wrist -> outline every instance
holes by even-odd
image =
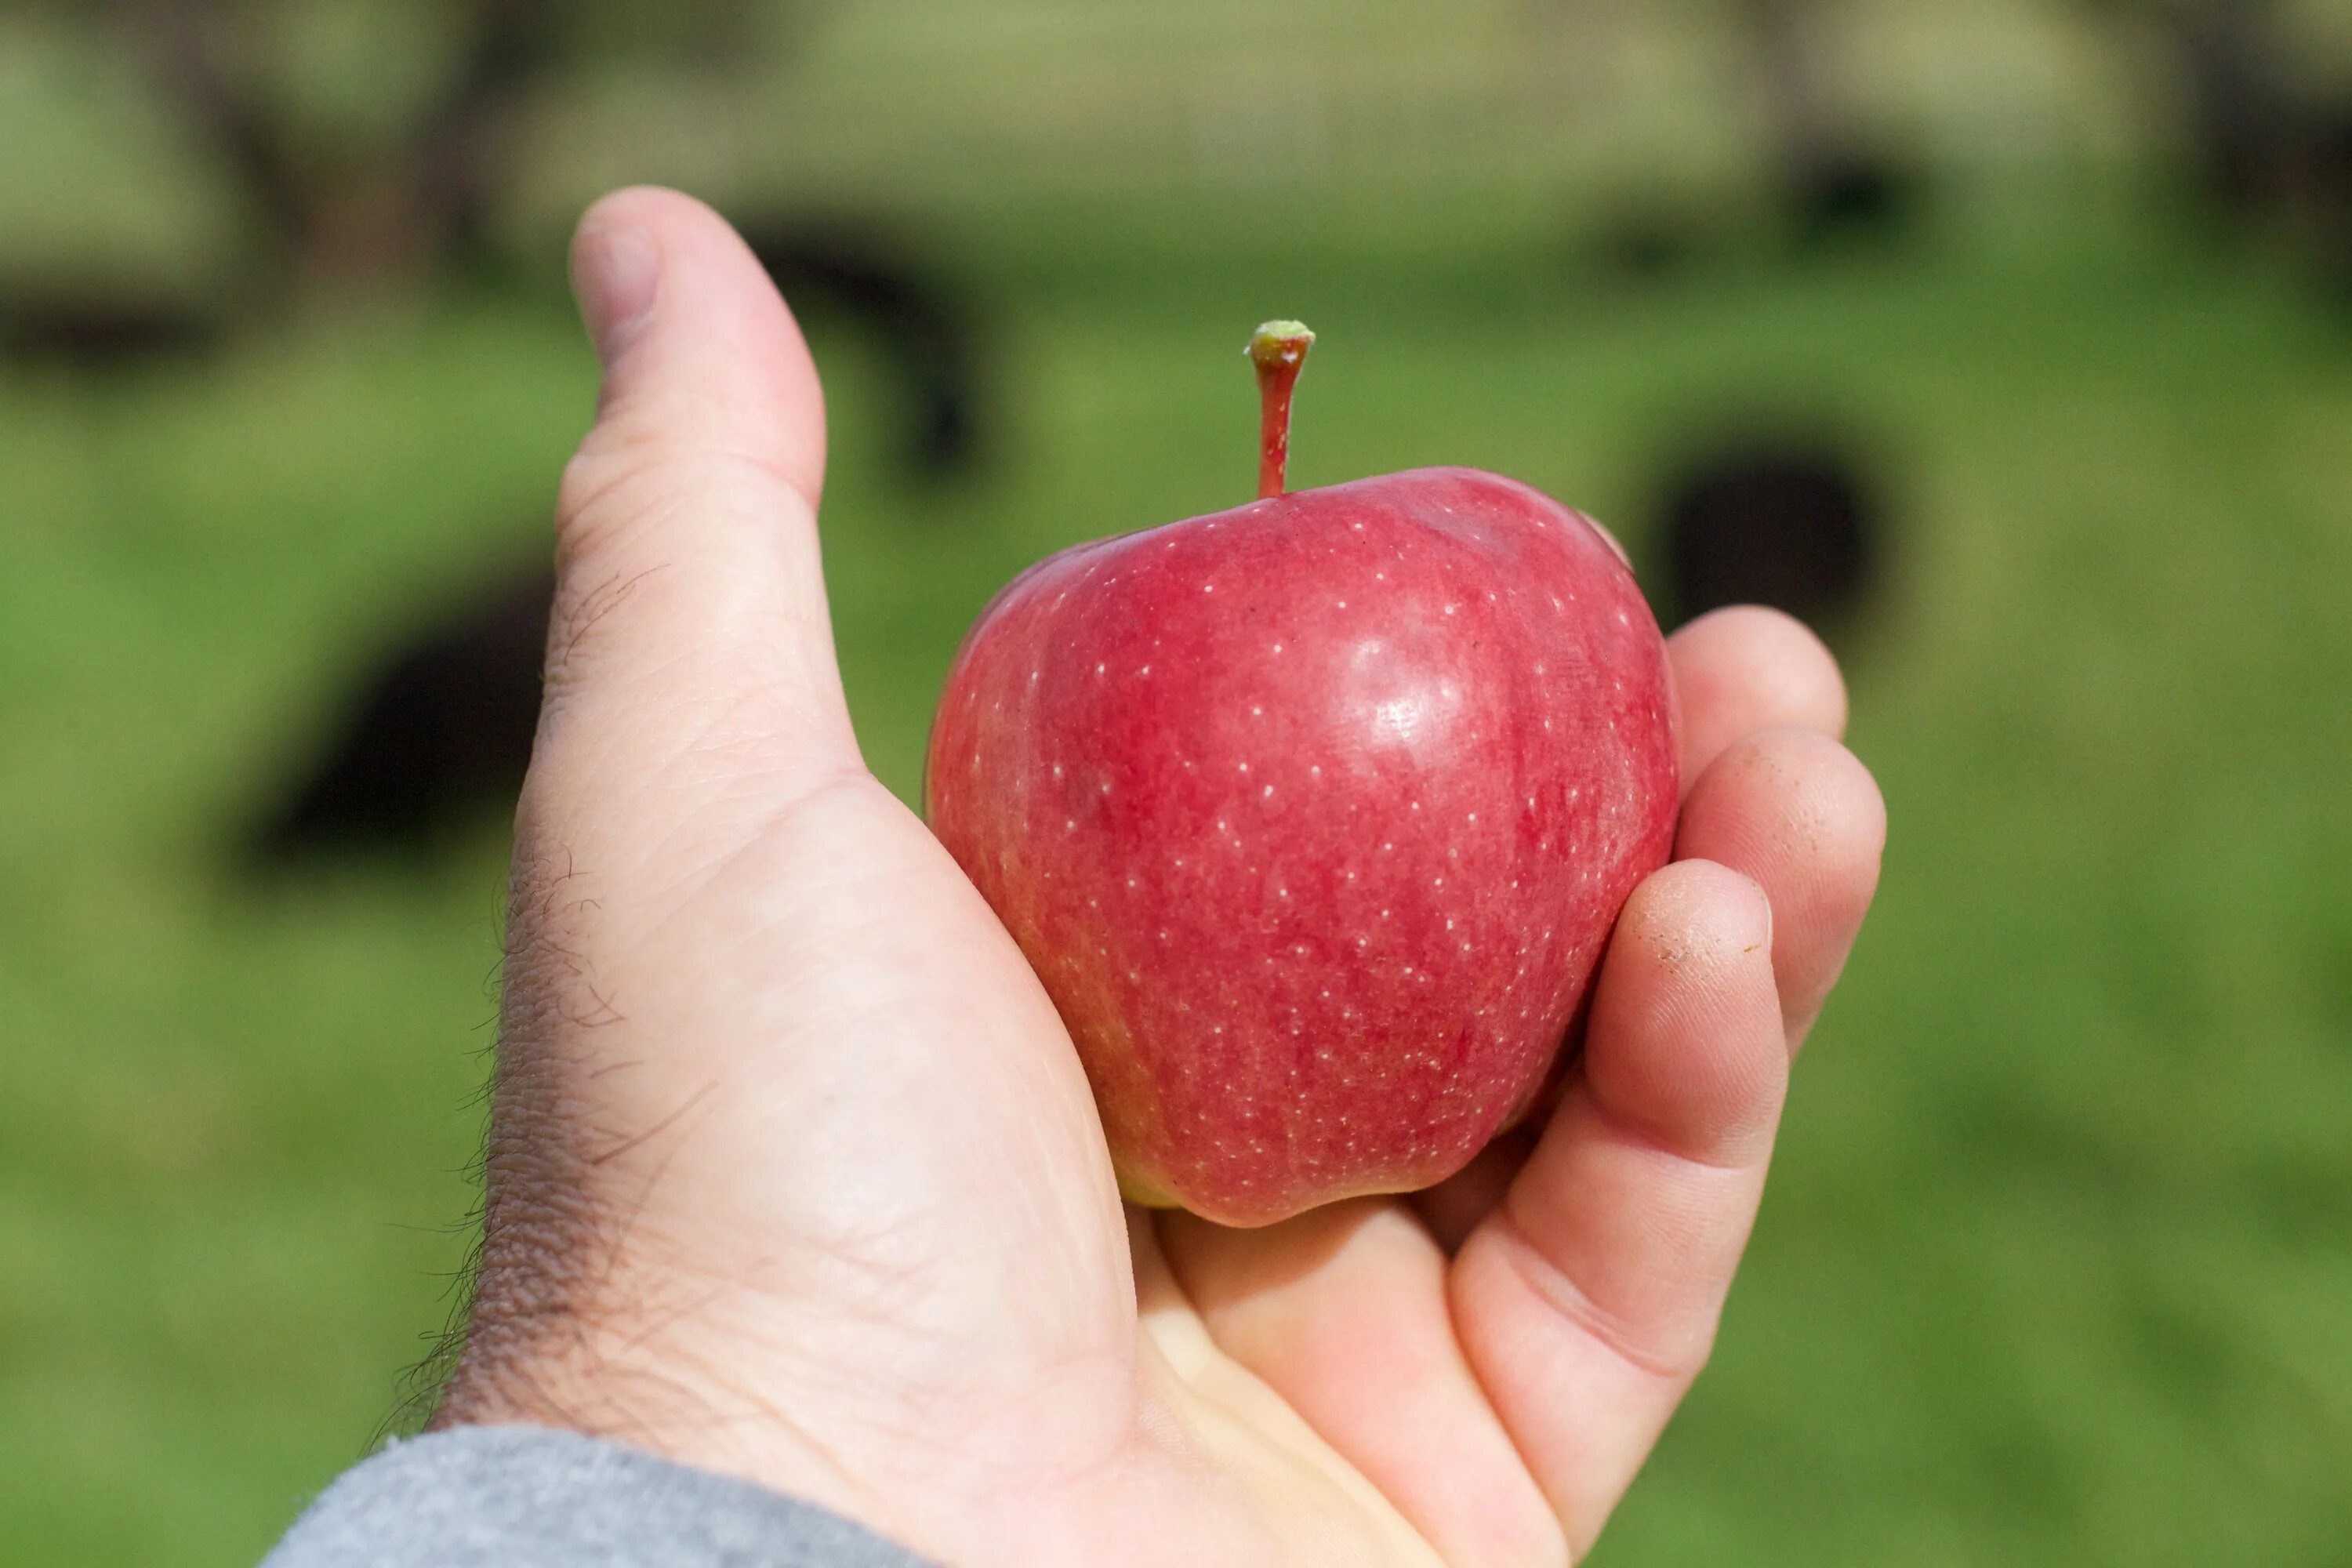
[[[440,1394],[427,1429],[526,1426],[568,1431],[624,1445],[693,1468],[734,1477],[812,1504],[918,1547],[881,1495],[858,1479],[829,1441],[835,1425],[793,1394],[793,1382],[736,1335],[718,1333],[676,1310],[651,1316],[575,1308],[519,1311],[493,1298],[478,1304],[468,1325],[466,1346]]]

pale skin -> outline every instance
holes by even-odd
[[[864,768],[842,698],[819,565],[816,517],[825,447],[821,392],[800,333],[757,263],[715,215],[677,194],[637,189],[592,208],[574,247],[574,279],[607,373],[595,424],[563,478],[546,703],[520,811],[483,1266],[467,1346],[436,1422],[556,1425],[611,1437],[825,1505],[929,1556],[958,1564],[1409,1564],[1529,1568],[1584,1555],[1703,1364],[1759,1203],[1792,1058],[1842,968],[1875,884],[1885,819],[1873,780],[1839,742],[1846,700],[1833,663],[1796,623],[1762,610],[1718,611],[1673,638],[1686,784],[1675,858],[1632,896],[1600,976],[1582,1058],[1554,1110],[1431,1194],[1349,1202],[1252,1232],[1124,1208],[1070,1039],[1022,955],[923,825]]]

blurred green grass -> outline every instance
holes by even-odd
[[[836,437],[824,535],[846,680],[872,765],[911,795],[931,700],[961,628],[1013,571],[1065,542],[1233,502],[1248,489],[1254,412],[1238,344],[1255,320],[1297,312],[1323,336],[1301,395],[1297,483],[1444,460],[1511,471],[1621,526],[1639,555],[1657,466],[1716,413],[1795,407],[1863,430],[1892,478],[1900,524],[1888,600],[1853,648],[1854,743],[1887,789],[1894,829],[1882,906],[1801,1069],[1780,1167],[1716,1363],[1603,1546],[1603,1563],[2317,1564],[2352,1558],[2352,729],[2350,341],[2271,268],[2166,229],[2106,184],[2006,189],[1902,249],[1784,264],[1738,253],[1664,287],[1628,290],[1575,270],[1544,206],[1422,182],[1265,205],[1161,184],[1120,193],[1112,147],[1094,184],[989,202],[918,192],[930,239],[992,302],[1003,437],[979,481],[932,491],[893,472],[880,367],[855,335],[820,333]],[[551,483],[593,397],[593,364],[552,299],[520,292],[306,316],[193,372],[102,383],[0,371],[0,1559],[30,1563],[246,1563],[382,1427],[441,1328],[467,1252],[502,874],[497,832],[425,876],[355,871],[258,895],[225,874],[225,841],[313,738],[334,695],[415,603],[544,552]],[[984,95],[839,165],[798,164],[812,189],[851,191],[909,163]]]
[[[995,467],[971,489],[929,494],[889,472],[877,370],[856,341],[822,339],[838,437],[825,538],[849,689],[873,765],[911,793],[932,694],[969,616],[1018,565],[1068,541],[1230,502],[1248,483],[1251,411],[1235,343],[1277,305],[1318,323],[1297,447],[1300,483],[1442,459],[1513,471],[1639,531],[1650,467],[1696,410],[1799,400],[1876,433],[1902,502],[1893,595],[1854,658],[1855,742],[1888,791],[1895,829],[1884,903],[1801,1073],[1780,1171],[1715,1366],[1611,1537],[1609,1562],[2322,1563],[2352,1550],[2339,1488],[2352,1463],[2352,915],[2345,620],[2352,361],[2277,279],[2120,224],[2042,216],[2042,234],[1965,237],[1916,258],[1722,270],[1660,293],[1596,294],[1523,241],[1413,269],[1352,266],[1345,226],[1260,259],[1174,240],[1160,261],[1087,261],[1026,227],[992,250],[1008,420]],[[440,1325],[465,1251],[500,878],[494,838],[424,879],[358,872],[257,898],[223,878],[220,846],[265,780],[299,753],[343,674],[413,599],[542,549],[551,481],[586,414],[593,370],[568,321],[545,303],[446,302],[265,342],[194,376],[97,389],[35,376],[0,382],[11,564],[0,577],[0,858],[10,890],[0,916],[0,1534],[23,1562],[244,1561],[375,1432]]]

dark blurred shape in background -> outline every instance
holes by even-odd
[[[249,8],[222,0],[113,0],[77,15],[82,26],[102,28],[141,71],[190,143],[205,151],[236,192],[247,237],[233,281],[217,293],[192,296],[165,279],[143,295],[117,280],[42,276],[0,293],[0,353],[99,368],[215,347],[234,327],[267,318],[303,293],[335,296],[524,278],[553,287],[545,264],[519,261],[499,239],[498,205],[509,191],[532,101],[593,56],[583,44],[615,9],[589,0],[493,0],[451,11],[452,34],[434,87],[334,153],[323,151],[268,67],[268,33]],[[905,423],[904,456],[915,474],[942,479],[966,470],[981,448],[979,335],[967,293],[865,221],[820,226],[774,216],[743,223],[746,237],[798,309],[844,316],[871,335],[899,382]],[[622,29],[635,58],[667,57],[686,75],[717,76],[745,57],[755,36],[774,37],[779,16],[804,27],[824,8],[809,1],[762,9],[740,0],[703,0],[673,8],[666,24]]]
[[[969,292],[911,258],[911,247],[894,245],[850,226],[828,226],[775,217],[738,218],[738,228],[803,321],[832,315],[868,335],[873,350],[892,372],[900,413],[899,456],[910,475],[937,481],[967,474],[983,453],[983,386],[976,310]]]
[[[1750,434],[1718,440],[1672,471],[1657,514],[1656,531],[1664,550],[1667,624],[1677,624],[1727,605],[1757,604],[1781,609],[1804,621],[1851,660],[1850,635],[1879,589],[1886,527],[1874,487],[1846,442],[1811,434],[1772,437]]]
[[[1814,148],[1790,174],[1789,205],[1800,242],[1810,247],[1848,238],[1888,238],[1902,233],[1912,221],[1919,198],[1919,177],[1889,156],[1856,143]]]
[[[109,29],[121,53],[136,61],[193,142],[207,149],[235,181],[251,232],[245,277],[263,301],[296,284],[333,289],[411,284],[454,272],[493,272],[502,263],[493,222],[529,101],[566,70],[587,64],[605,8],[587,0],[486,0],[446,11],[447,34],[433,84],[358,137],[322,139],[304,121],[271,63],[272,24],[266,9],[226,0],[108,0],[84,13],[87,23]],[[689,0],[664,8],[667,25],[629,39],[632,48],[662,52],[688,68],[708,69],[739,53],[754,8],[740,0]]]
[[[198,359],[219,346],[227,330],[226,311],[217,300],[174,298],[160,293],[79,279],[40,279],[8,289],[0,306],[0,359],[103,374],[166,361]]]
[[[1828,0],[1737,0],[1729,9],[1747,47],[1736,55],[1738,79],[1720,84],[1728,98],[1753,101],[1766,205],[1755,212],[1739,204],[1665,199],[1653,190],[1638,202],[1625,202],[1599,226],[1598,261],[1605,271],[1637,282],[1661,282],[1684,275],[1699,262],[1758,249],[1807,256],[1828,248],[1889,244],[1916,231],[1930,194],[1928,174],[1854,111],[1827,38],[1839,8]]]
[[[1837,8],[1824,0],[1738,0],[1745,16],[1766,138],[1786,219],[1798,244],[1809,247],[1843,239],[1891,237],[1906,228],[1920,201],[1921,176],[1857,124],[1845,95],[1831,79],[1836,57],[1823,35]]]
[[[2151,26],[2168,62],[2170,80],[2186,106],[2194,147],[2193,170],[2197,189],[2217,214],[2249,236],[2282,241],[2300,257],[2320,285],[2352,307],[2352,81],[2313,71],[2288,34],[2280,0],[2084,0],[2093,12]]]
[[[268,871],[360,858],[423,860],[467,839],[487,820],[510,813],[530,754],[541,690],[541,670],[553,584],[551,572],[536,569],[520,573],[482,598],[398,640],[337,703],[323,751],[304,762],[294,784],[247,839],[246,859],[253,868]]]

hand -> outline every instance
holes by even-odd
[[[861,765],[832,650],[814,523],[824,455],[820,389],[798,331],[755,261],[713,214],[674,194],[635,190],[594,207],[575,245],[575,279],[607,372],[597,421],[563,480],[544,710],[519,818],[482,1264],[467,1347],[436,1423],[541,1423],[605,1435],[832,1507],[920,1552],[961,1564],[1529,1564],[1562,1563],[1588,1548],[1704,1361],[1758,1202],[1792,1054],[1837,974],[1874,886],[1885,821],[1871,778],[1837,742],[1845,699],[1828,655],[1792,621],[1759,610],[1712,615],[1674,638],[1688,784],[1676,855],[1630,900],[1600,979],[1582,1062],[1545,1128],[1502,1143],[1433,1194],[1340,1204],[1256,1232],[1121,1209],[1091,1098],[1065,1029],[1022,955],[942,848]]]

